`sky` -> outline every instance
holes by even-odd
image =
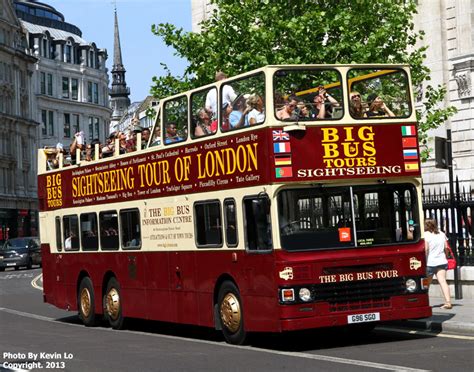
[[[166,46],[162,39],[151,32],[151,24],[170,23],[187,31],[191,31],[191,0],[45,0],[39,1],[52,6],[64,15],[65,21],[78,27],[82,32],[82,38],[89,42],[95,42],[99,49],[107,49],[108,56],[107,65],[109,72],[109,79],[113,62],[114,38],[114,3],[117,9],[122,56],[122,60],[126,70],[126,82],[131,91],[130,98],[131,102],[141,101],[149,94],[153,76],[160,76],[165,73],[160,64],[162,62],[167,64],[174,76],[182,74],[186,66],[186,61],[174,56],[174,49]]]

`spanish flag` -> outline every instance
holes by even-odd
[[[418,171],[419,170],[419,166],[418,162],[406,162],[404,163],[405,169],[405,171],[408,172]]]

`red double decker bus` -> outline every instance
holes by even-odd
[[[266,67],[160,101],[152,137],[145,149],[119,156],[118,145],[113,157],[84,162],[77,153],[76,164],[47,171],[47,154],[39,150],[40,237],[42,245],[44,300],[60,308],[78,312],[84,324],[91,327],[103,316],[113,328],[120,329],[126,317],[130,317],[220,328],[228,343],[243,344],[248,332],[278,332],[355,324],[374,325],[378,322],[431,316],[426,284],[421,199],[421,184],[416,122],[408,66],[388,65],[295,65]]]

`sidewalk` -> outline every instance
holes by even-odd
[[[453,298],[452,301],[453,308],[449,310],[441,309],[440,307],[445,301],[439,297],[430,296],[430,304],[433,310],[433,315],[429,318],[414,320],[403,321],[392,323],[398,326],[425,330],[439,333],[442,332],[451,333],[474,336],[474,299],[463,299],[457,300]]]

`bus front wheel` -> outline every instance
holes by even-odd
[[[93,287],[91,279],[88,277],[84,277],[81,282],[79,289],[78,296],[78,304],[79,316],[85,326],[92,326],[96,325],[95,303],[95,299]]]
[[[112,328],[117,330],[123,328],[124,319],[122,313],[122,303],[120,286],[118,282],[115,278],[111,278],[108,283],[106,293],[104,299],[104,312],[109,323]]]
[[[229,281],[225,281],[222,285],[219,291],[218,298],[219,319],[223,334],[226,341],[231,344],[242,345],[245,341],[247,334],[244,327],[243,307],[239,291],[235,284]]]

